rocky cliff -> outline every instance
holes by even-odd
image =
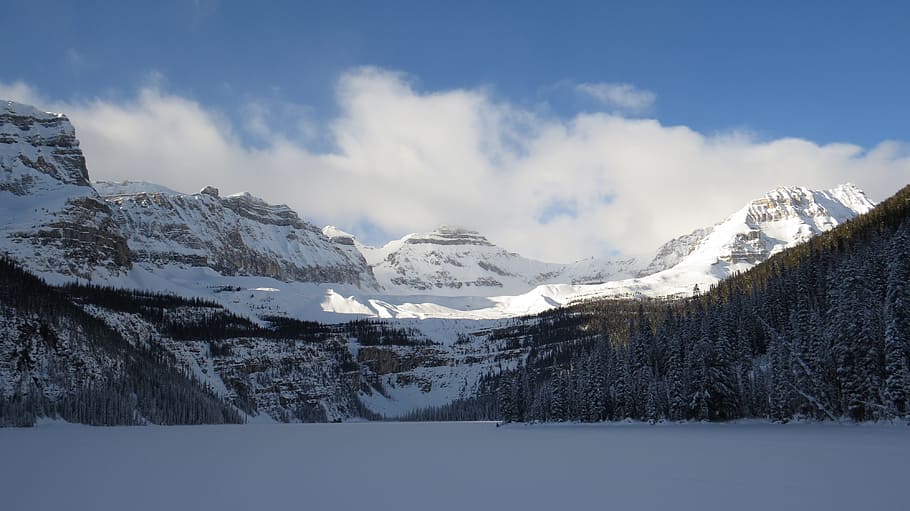
[[[0,252],[24,262],[33,270],[42,274],[90,279],[95,275],[118,275],[127,271],[131,265],[126,239],[114,219],[110,208],[90,185],[85,160],[69,120],[64,115],[41,112],[31,107],[8,101],[0,102],[0,212],[4,220],[0,225]]]
[[[116,220],[126,234],[133,261],[149,269],[172,265],[187,267],[208,267],[226,276],[263,276],[287,282],[338,283],[371,289],[377,285],[370,269],[360,254],[335,243],[285,205],[272,205],[247,193],[221,197],[217,189],[208,186],[197,194],[184,194],[142,183],[114,183],[98,182],[95,186],[114,210]]]

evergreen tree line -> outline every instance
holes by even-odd
[[[496,400],[492,399],[487,395],[482,395],[477,397],[465,399],[459,399],[443,406],[431,406],[422,408],[397,417],[385,418],[392,421],[422,422],[471,421],[489,421],[500,420],[501,416]]]
[[[338,332],[356,339],[358,343],[364,346],[378,346],[382,345],[401,346],[428,346],[436,344],[416,330],[395,327],[383,321],[362,319],[352,321],[335,327]]]
[[[9,319],[14,319],[27,326],[37,322],[34,328],[24,328],[26,334],[0,339],[3,344],[12,344],[10,351],[17,359],[14,365],[19,377],[20,391],[10,396],[0,396],[0,425],[30,425],[40,416],[59,417],[69,421],[100,425],[134,424],[148,422],[164,424],[239,423],[244,419],[237,411],[179,369],[172,355],[157,347],[144,348],[133,346],[99,319],[93,317],[74,304],[63,290],[49,286],[40,279],[24,271],[8,258],[0,258],[0,311]],[[64,335],[71,342],[85,343],[86,351],[105,373],[75,383],[66,377],[66,366],[71,362],[70,353],[57,342]],[[37,375],[34,362],[30,357],[32,337],[44,342],[55,361],[51,374]],[[64,389],[62,396],[39,386],[48,377],[56,386]]]

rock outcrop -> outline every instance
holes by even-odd
[[[69,120],[61,114],[46,113],[25,105],[6,101],[0,103],[0,208],[4,220],[0,228],[0,251],[25,263],[31,269],[41,274],[90,279],[95,275],[118,275],[128,270],[131,264],[125,237],[113,218],[111,209],[90,185],[85,160]]]

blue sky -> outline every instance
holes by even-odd
[[[906,2],[546,2],[508,1],[276,2],[162,1],[158,2],[16,1],[4,2],[0,92],[68,112],[80,134],[94,177],[143,178],[187,191],[212,181],[231,191],[247,188],[275,202],[286,202],[317,223],[335,223],[375,242],[440,223],[470,223],[508,246],[551,259],[645,251],[666,238],[720,220],[745,201],[776,185],[830,186],[844,180],[856,181],[879,200],[910,179],[908,156],[910,8]],[[484,202],[451,202],[431,188],[441,182],[462,183],[465,197],[481,183],[500,182],[505,174],[516,178],[499,184],[517,190],[508,211]],[[314,181],[338,194],[368,182],[402,210],[358,196],[334,206],[305,190]],[[124,133],[183,133],[181,141],[198,151],[184,154],[123,140]],[[653,197],[677,218],[634,208],[648,198],[635,196],[634,187],[661,184],[663,175],[647,168],[666,168],[668,190]],[[673,195],[699,194],[719,185],[725,192],[695,212],[680,214]],[[517,231],[561,239],[545,251]],[[230,161],[242,161],[270,174],[268,179],[252,179],[252,171],[232,168]],[[464,128],[427,137],[439,123]],[[762,179],[740,179],[736,172],[762,175]],[[631,217],[638,222],[634,229],[620,225]],[[650,161],[656,153],[667,153],[666,161]],[[299,186],[274,184],[300,178]],[[225,158],[239,144],[243,152]]]
[[[684,124],[704,132],[746,127],[768,137],[795,136],[819,142],[850,141],[867,147],[888,138],[906,138],[906,114],[910,112],[910,68],[905,65],[910,47],[910,4],[903,2],[660,2],[404,2],[224,2],[201,0],[169,2],[5,2],[5,25],[0,37],[5,53],[0,79],[24,81],[55,97],[128,94],[153,73],[161,73],[168,87],[208,105],[225,107],[249,97],[274,97],[311,107],[320,116],[332,114],[332,87],[339,74],[353,66],[369,65],[409,72],[427,89],[486,86],[511,101],[563,113],[593,107],[589,103],[560,91],[563,82],[624,82],[655,92],[660,99],[649,113],[667,124]]]

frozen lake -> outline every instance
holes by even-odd
[[[592,509],[807,509],[907,509],[910,504],[910,427],[879,425],[760,424],[618,425],[514,425],[498,428],[488,423],[364,423],[354,424],[101,428],[51,423],[30,429],[0,429],[0,501],[4,510],[29,510],[296,509],[305,510]]]

